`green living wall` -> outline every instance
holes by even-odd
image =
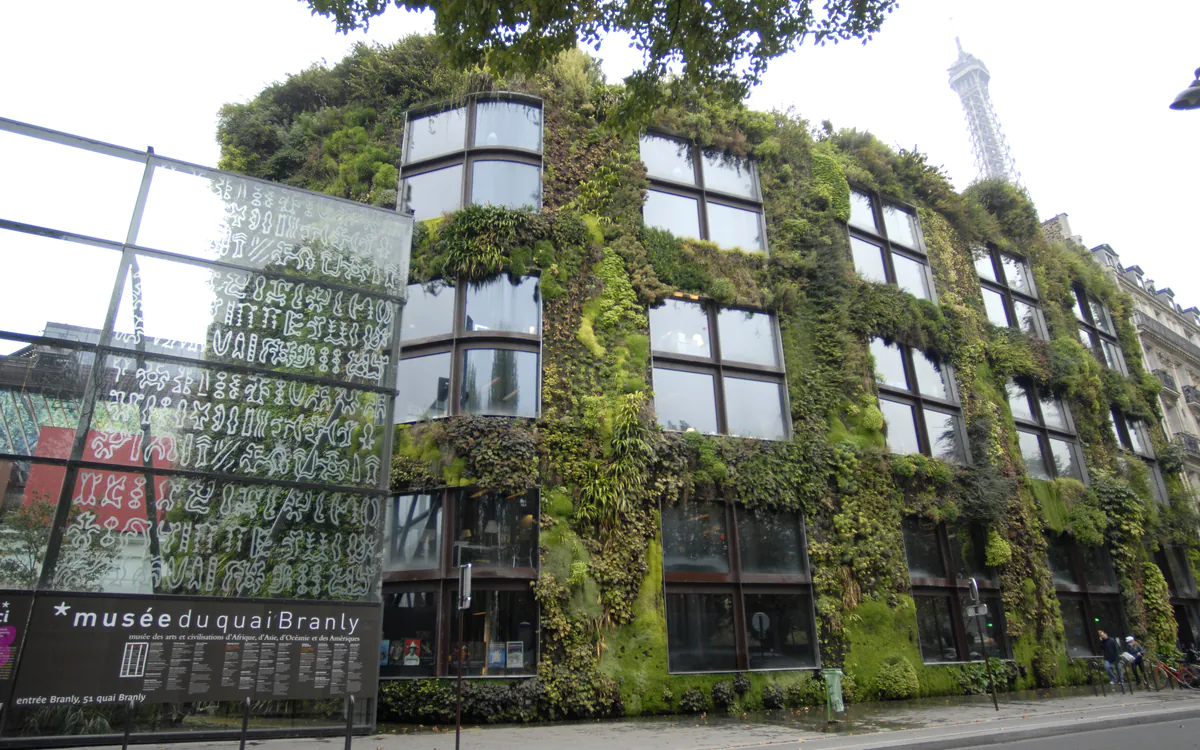
[[[1157,426],[1157,380],[1143,371],[1125,299],[1083,249],[1047,243],[1027,195],[1004,182],[981,182],[958,194],[921,153],[890,149],[869,133],[813,126],[791,111],[766,113],[710,102],[700,92],[676,89],[646,123],[616,119],[623,89],[604,82],[596,61],[579,52],[563,55],[533,79],[501,80],[484,70],[449,70],[430,38],[408,37],[389,47],[359,47],[334,67],[316,66],[220,112],[222,168],[393,207],[406,109],[488,91],[519,91],[544,98],[544,207],[537,213],[474,206],[422,225],[413,249],[412,282],[539,272],[544,308],[541,417],[534,421],[464,416],[399,428],[391,476],[394,490],[461,485],[508,490],[541,487],[541,573],[533,588],[541,608],[541,662],[533,680],[471,683],[466,712],[477,720],[503,721],[815,704],[824,691],[811,672],[668,675],[659,507],[688,498],[729,498],[749,508],[801,509],[807,520],[822,665],[844,667],[847,698],[860,701],[980,691],[983,664],[923,666],[900,528],[902,517],[975,524],[986,529],[988,563],[998,568],[1015,660],[999,669],[1009,686],[1049,686],[1081,679],[1082,671],[1065,656],[1062,621],[1046,557],[1046,532],[1071,534],[1079,545],[1107,545],[1113,555],[1131,628],[1161,652],[1173,649],[1175,626],[1165,584],[1151,554],[1163,543],[1195,546],[1196,517],[1177,474],[1168,474],[1169,506],[1154,501],[1142,462],[1124,458],[1106,424],[1110,406]],[[648,307],[677,292],[771,311],[780,321],[794,436],[780,443],[667,432],[657,426],[649,374]],[[638,131],[648,126],[665,128],[711,148],[757,161],[764,195],[770,256],[729,251],[643,227],[640,213],[648,180],[638,155]],[[886,453],[867,340],[875,335],[930,351],[953,365],[974,462],[968,467]],[[845,228],[852,182],[917,208],[938,290],[937,304],[855,277]],[[1026,478],[1003,386],[1012,377],[1026,378],[1070,404],[1092,482]],[[989,245],[1025,255],[1031,264],[1052,336],[1048,342],[988,325],[971,251]],[[1101,367],[1075,336],[1072,285],[1082,285],[1111,309],[1131,375],[1125,378]],[[381,719],[424,722],[452,720],[447,681],[386,681],[381,688]],[[1152,438],[1165,470],[1178,471],[1156,426]]]

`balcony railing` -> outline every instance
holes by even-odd
[[[1176,395],[1178,395],[1180,391],[1175,378],[1169,372],[1159,369],[1153,371],[1163,385],[1164,389]]]
[[[1179,437],[1186,452],[1191,456],[1200,458],[1200,438],[1188,433],[1180,433]]]
[[[1200,346],[1172,330],[1165,325],[1138,311],[1134,312],[1134,322],[1139,327],[1171,345],[1185,352],[1200,362]]]
[[[1191,406],[1200,407],[1200,388],[1190,385],[1185,385],[1183,388],[1183,394],[1185,402]]]

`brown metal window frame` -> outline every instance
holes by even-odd
[[[1095,624],[1096,618],[1094,610],[1096,602],[1114,603],[1121,618],[1121,629],[1124,633],[1127,628],[1127,619],[1121,599],[1119,586],[1096,586],[1088,584],[1081,546],[1065,534],[1047,538],[1048,546],[1057,544],[1067,552],[1068,559],[1075,584],[1054,583],[1057,597],[1062,601],[1082,601],[1088,642],[1092,650],[1093,658],[1102,656],[1102,649]],[[1112,567],[1111,554],[1106,548],[1102,548],[1108,557],[1110,567]],[[1065,640],[1063,648],[1069,648]],[[1114,633],[1111,637],[1119,637]]]
[[[544,195],[544,167],[545,123],[543,102],[540,98],[513,92],[474,93],[462,101],[436,104],[405,112],[405,126],[400,173],[400,188],[397,198],[397,210],[404,210],[405,181],[410,178],[454,166],[462,166],[459,209],[471,205],[474,180],[474,164],[483,161],[505,161],[536,166],[539,173],[539,204],[531,209],[540,212]],[[474,145],[477,122],[477,104],[496,101],[512,102],[534,107],[542,111],[540,141],[543,149],[537,151],[511,146]],[[408,154],[411,132],[410,123],[421,118],[464,108],[466,121],[463,147],[454,151],[408,161]]]
[[[1131,454],[1144,462],[1148,470],[1151,490],[1160,504],[1167,507],[1170,503],[1169,496],[1164,477],[1156,459],[1148,428],[1142,420],[1131,419],[1115,408],[1110,408],[1110,423],[1115,433],[1118,448]],[[1131,435],[1136,435],[1142,448],[1137,450],[1134,445]]]
[[[857,226],[848,221],[846,225],[849,238],[856,238],[879,248],[888,285],[899,286],[895,269],[894,254],[916,262],[921,266],[929,295],[928,300],[937,305],[938,297],[928,255],[925,249],[922,227],[915,208],[903,202],[885,197],[876,190],[851,185],[851,191],[866,197],[870,202],[875,231]],[[889,239],[884,218],[884,206],[910,214],[913,222],[916,248]],[[853,255],[851,249],[849,258],[853,267]]]
[[[1031,420],[1012,414],[1017,431],[1037,435],[1044,463],[1053,478],[1058,478],[1057,466],[1053,459],[1049,441],[1052,438],[1067,442],[1083,475],[1077,479],[1086,485],[1090,484],[1090,478],[1084,457],[1082,446],[1075,432],[1073,416],[1067,403],[1054,393],[1049,394],[1058,401],[1067,422],[1067,429],[1048,426],[1045,420],[1039,389],[1032,382],[1022,381],[1010,381],[1010,385],[1024,390],[1035,419]]]
[[[1035,282],[1027,258],[992,247],[982,250],[991,265],[996,282],[976,273],[982,288],[1000,294],[1003,301],[1005,313],[1008,323],[1007,327],[1022,330],[1016,311],[1015,302],[1021,302],[1031,307],[1034,311],[1034,330],[1031,335],[1042,340],[1049,340],[1048,328],[1040,303]],[[1011,259],[1022,266],[1031,292],[1023,292],[1010,286],[1002,258]]]
[[[968,465],[972,463],[971,453],[952,365],[939,359],[938,363],[943,370],[943,380],[946,386],[947,400],[921,394],[919,388],[912,352],[921,350],[896,342],[889,342],[882,337],[874,336],[889,345],[898,347],[902,354],[906,379],[912,387],[907,389],[876,382],[879,399],[901,403],[913,407],[918,441],[922,454],[933,458],[932,445],[924,415],[928,411],[954,417],[961,455],[961,465]]]
[[[943,570],[947,577],[913,577],[909,566],[911,587],[915,605],[918,598],[950,597],[950,609],[955,635],[955,643],[958,659],[950,661],[921,659],[925,664],[947,664],[976,662],[970,656],[969,633],[962,600],[970,591],[969,579],[959,578],[954,556],[951,547],[950,530],[946,523],[926,524],[920,518],[904,518],[902,529],[905,556],[907,562],[911,529],[914,524],[920,525],[920,531],[934,534]],[[1004,659],[1011,659],[1011,643],[1004,618],[998,572],[994,571],[991,578],[984,579],[976,578],[981,600],[994,600],[1002,606],[995,616],[1005,625],[1001,639],[1002,653],[994,656]],[[970,533],[970,529],[962,529],[955,532]]]
[[[384,572],[382,590],[385,606],[389,595],[411,592],[433,592],[437,602],[437,641],[435,651],[435,677],[453,676],[452,626],[457,599],[459,571],[455,564],[456,539],[454,539],[461,499],[469,493],[481,494],[485,492],[471,488],[442,488],[389,495],[388,501],[394,510],[400,497],[422,495],[441,495],[441,530],[439,536],[439,564],[437,568]],[[489,591],[528,591],[539,575],[540,561],[537,568],[506,568],[472,564],[472,595]],[[528,679],[536,676],[536,672],[526,675],[496,676],[467,676],[466,679]],[[429,676],[381,675],[380,680],[428,679]],[[535,488],[526,492],[536,497],[535,520],[540,514],[540,489]],[[540,665],[540,607],[534,599],[538,611],[538,661]],[[384,530],[385,550],[391,543],[392,527]],[[540,544],[540,528],[535,524],[539,539],[533,548],[538,549]]]
[[[763,247],[755,249],[739,248],[744,252],[769,255],[769,246],[761,180],[755,161],[749,157],[742,157],[749,166],[755,187],[756,199],[705,187],[703,162],[704,152],[694,141],[680,135],[661,130],[652,130],[644,132],[643,136],[660,138],[686,145],[692,161],[694,184],[680,182],[648,174],[649,190],[693,199],[697,201],[700,240],[711,241],[708,204],[712,203],[753,213],[757,216],[763,243]],[[721,247],[722,251],[734,249]],[[640,142],[639,138],[639,160],[640,156]]]
[[[735,502],[719,500],[692,500],[689,504],[721,506],[725,523],[729,572],[725,573],[678,571],[667,571],[665,556],[663,563],[663,585],[664,597],[673,594],[730,595],[733,601],[735,651],[737,655],[737,667],[733,670],[722,669],[681,671],[668,668],[671,674],[727,673],[733,671],[752,671],[759,672],[816,670],[820,668],[821,659],[816,627],[815,594],[812,583],[812,571],[808,553],[807,528],[803,513],[796,511],[804,564],[802,574],[784,574],[742,573],[739,519],[740,514],[752,512]],[[808,597],[811,631],[813,635],[812,652],[814,663],[813,667],[791,667],[767,669],[750,669],[745,596],[757,594],[800,595]]]
[[[746,437],[742,439],[771,440],[789,440],[793,434],[785,367],[754,364],[723,359],[721,353],[718,317],[721,310],[740,310],[769,316],[774,331],[777,362],[783,363],[782,339],[777,316],[769,311],[747,307],[719,306],[713,301],[694,296],[677,293],[667,299],[700,305],[708,321],[710,357],[672,353],[653,349],[653,331],[651,337],[651,375],[655,369],[661,369],[712,375],[714,382],[714,395],[718,434],[737,437],[729,433],[725,388],[725,377],[774,383],[779,385],[781,413],[785,435],[780,438],[768,438]]]
[[[402,340],[399,359],[403,361],[441,353],[451,353],[450,381],[447,413],[433,420],[472,413],[461,409],[464,361],[466,352],[476,350],[507,350],[534,353],[538,358],[536,391],[537,413],[534,417],[522,416],[482,415],[519,419],[537,419],[541,413],[542,344],[543,314],[540,295],[540,277],[534,273],[520,279],[539,279],[539,313],[538,334],[533,334],[511,331],[466,331],[468,287],[473,283],[460,278],[452,285],[455,295],[455,309],[451,332],[407,341]],[[412,424],[422,420],[409,420],[397,424]],[[505,273],[495,278],[509,278]],[[419,283],[408,286],[424,286]]]
[[[1093,355],[1102,366],[1123,375],[1129,374],[1123,351],[1116,334],[1116,327],[1111,312],[1101,300],[1081,286],[1075,285],[1072,290],[1076,303],[1072,315],[1078,325],[1081,332],[1086,332],[1089,342],[1081,342],[1091,350]],[[1105,332],[1095,318],[1092,302],[1099,306],[1112,329],[1111,333]],[[1116,354],[1118,367],[1114,369],[1108,362],[1104,344],[1110,345]]]
[[[1200,591],[1184,548],[1179,546],[1165,545],[1155,553],[1155,560],[1167,581],[1170,595],[1170,602],[1173,608],[1182,608],[1190,620],[1190,636],[1194,643],[1198,635],[1196,631],[1200,628]],[[1181,590],[1174,566],[1169,565],[1168,557],[1172,555],[1178,555],[1182,558],[1176,561],[1177,565],[1182,565],[1183,569],[1182,574],[1187,577],[1190,590]],[[1178,623],[1181,628],[1184,623]]]

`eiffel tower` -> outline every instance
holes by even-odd
[[[972,150],[980,178],[996,178],[1020,185],[1020,176],[1003,134],[988,92],[990,73],[982,61],[964,51],[957,36],[958,57],[953,66],[948,69],[950,86],[957,92],[961,100],[972,141]]]

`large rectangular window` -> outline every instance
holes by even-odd
[[[1165,574],[1177,623],[1177,641],[1180,648],[1195,647],[1200,641],[1200,589],[1198,589],[1187,552],[1182,546],[1165,546],[1155,555],[1157,563]]]
[[[708,240],[725,249],[738,249],[749,252],[767,252],[765,219],[756,169],[751,159],[698,148],[691,142],[661,135],[645,134],[640,138],[640,151],[650,182],[643,214],[646,226],[665,230],[680,237]]]
[[[921,453],[953,463],[965,463],[969,457],[965,435],[965,426],[962,420],[952,373],[948,365],[917,349],[887,342],[880,338],[872,338],[870,344],[879,396],[879,406],[883,415],[888,448],[895,454]]]
[[[672,298],[649,311],[656,415],[662,428],[669,430],[765,439],[786,439],[790,433],[790,420],[776,317],[766,312],[717,307],[708,303]]]
[[[541,303],[537,276],[515,280],[503,274],[481,282],[464,282],[452,287],[442,282],[410,285],[401,321],[401,358],[398,364],[396,422],[402,423],[462,414],[472,414],[537,418],[540,408],[540,367]]]
[[[1072,478],[1082,482],[1087,482],[1087,473],[1084,465],[1082,449],[1074,433],[1074,427],[1068,407],[1060,398],[1052,393],[1039,391],[1032,383],[1014,381],[1007,384],[1007,398],[1017,430],[1018,440],[1027,473],[1030,477],[1047,480],[1059,478]]]
[[[1043,314],[1039,306],[1037,293],[1032,274],[1024,258],[993,248],[975,250],[975,266],[982,287],[981,292],[987,318],[994,326],[1016,328],[1038,339],[1048,339],[1048,331]]]
[[[1125,376],[1128,372],[1112,318],[1106,305],[1099,299],[1082,288],[1077,286],[1073,289],[1074,299],[1074,314],[1079,324],[1079,334],[1081,342],[1090,349],[1097,360],[1105,367]]]
[[[1121,606],[1119,588],[1110,556],[1106,548],[1080,545],[1066,535],[1047,537],[1047,561],[1052,574],[1062,613],[1067,654],[1073,657],[1101,656],[1102,648],[1098,633],[1103,630],[1112,637],[1123,639],[1126,629]]]
[[[670,672],[685,672],[814,668],[817,658],[811,579],[806,551],[802,518],[796,512],[752,510],[727,502],[690,502],[662,508],[663,555]]]
[[[910,208],[887,200],[877,193],[854,188],[851,191],[851,214],[848,225],[852,258],[856,273],[865,280],[878,283],[892,283],[916,297],[936,301],[933,281],[915,212]]]

